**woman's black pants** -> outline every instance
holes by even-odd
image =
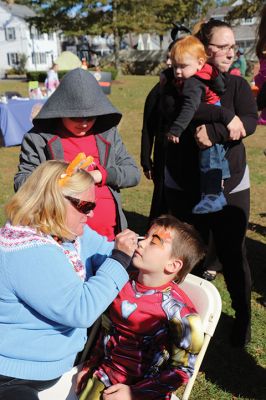
[[[59,379],[59,378],[54,379],[45,381],[29,380],[20,379],[2,375],[0,375],[0,400],[39,400],[38,393],[39,392],[46,389],[54,385]]]
[[[166,196],[169,212],[181,220],[185,221],[194,225],[201,234],[207,244],[210,230],[212,234],[218,258],[223,268],[223,272],[226,284],[232,300],[232,306],[235,311],[235,315],[243,335],[243,341],[250,328],[251,308],[251,277],[250,270],[246,255],[245,237],[248,224],[250,203],[250,193],[249,189],[227,195],[226,197],[228,204],[220,212],[198,215],[193,215],[191,211],[198,200],[197,196],[190,193],[170,189],[166,189]]]

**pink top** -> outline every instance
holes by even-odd
[[[261,88],[263,84],[266,80],[266,58],[260,58],[259,62],[260,64],[260,68],[258,73],[254,78],[255,83],[261,90]]]
[[[88,156],[92,156],[96,165],[95,165],[94,169],[99,169],[103,176],[101,184],[97,184],[95,187],[96,195],[96,206],[94,210],[94,215],[92,218],[88,218],[87,223],[90,227],[100,234],[107,237],[111,241],[115,239],[116,216],[116,205],[112,194],[107,185],[105,185],[107,173],[105,169],[100,165],[99,154],[94,134],[81,137],[74,137],[74,136],[62,138],[62,144],[64,152],[64,159],[70,163],[78,153],[83,152]]]

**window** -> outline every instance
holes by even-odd
[[[237,47],[240,47],[245,48],[246,47],[245,42],[246,41],[236,41]]]
[[[15,66],[19,64],[19,58],[18,53],[7,53],[7,58],[9,67],[10,66]]]
[[[242,24],[245,25],[251,25],[255,22],[254,21],[252,17],[250,18],[243,18],[242,20]]]
[[[5,36],[7,41],[15,40],[16,39],[15,28],[9,27],[7,28],[5,28]]]
[[[38,53],[34,52],[36,53],[32,53],[32,63],[35,64],[47,64],[47,57],[46,53]]]
[[[49,32],[48,35],[48,40],[54,40],[54,33],[53,32]]]
[[[43,40],[45,38],[44,34],[38,31],[37,32],[37,39],[39,39]]]
[[[44,39],[44,34],[43,34],[34,27],[31,27],[30,32],[30,38],[33,39]]]

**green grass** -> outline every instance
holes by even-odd
[[[252,341],[245,351],[233,349],[229,346],[228,339],[232,323],[233,312],[231,308],[229,296],[221,273],[214,282],[222,296],[223,310],[217,329],[209,347],[199,374],[191,395],[191,400],[217,400],[246,399],[266,400],[266,347],[265,332],[266,328],[265,319],[266,311],[257,301],[260,296],[265,294],[266,276],[266,158],[263,154],[263,150],[266,145],[266,128],[258,127],[256,133],[245,140],[252,181],[250,228],[248,232],[247,243],[248,255],[253,277],[252,306]],[[113,83],[112,88],[111,100],[123,114],[119,129],[125,143],[129,151],[139,163],[140,143],[140,137],[143,107],[146,95],[157,79],[156,77],[128,76],[122,77]],[[122,195],[123,206],[128,216],[130,227],[141,233],[145,231],[153,187],[151,183],[142,177],[140,185],[136,188],[123,190]],[[5,219],[2,207],[13,192],[13,177],[17,168],[19,151],[18,147],[0,149],[0,225],[4,223]],[[17,90],[26,95],[27,91],[26,83],[14,81],[1,81],[0,86],[0,92],[7,90]]]

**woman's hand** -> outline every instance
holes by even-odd
[[[105,390],[104,389],[103,396],[103,400],[133,400],[132,394],[131,391],[130,386],[123,384],[119,384],[121,383],[113,385]]]
[[[175,144],[178,144],[179,142],[179,137],[176,136],[169,133],[165,136],[167,136],[167,140]]]
[[[246,136],[246,132],[245,130],[242,122],[238,116],[235,116],[227,126],[227,128],[229,131],[229,139],[232,140],[238,140]]]
[[[115,244],[114,248],[119,250],[123,252],[129,256],[132,257],[134,252],[137,247],[137,237],[138,237],[136,233],[128,229],[126,229],[121,232],[115,237]]]
[[[153,178],[153,171],[151,170],[147,170],[149,171],[144,171],[144,173],[145,177],[149,180],[152,180]]]
[[[96,183],[101,183],[102,181],[102,174],[97,168],[96,170],[88,171],[94,180],[95,183],[98,184]]]
[[[207,132],[206,125],[201,125],[196,128],[196,132],[194,135],[196,141],[198,146],[200,149],[204,149],[208,148],[212,146],[212,143],[209,138]]]

